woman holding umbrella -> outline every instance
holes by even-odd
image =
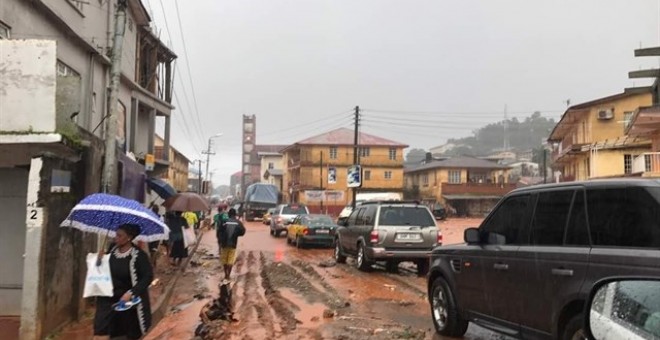
[[[180,211],[172,211],[167,213],[166,223],[170,230],[169,238],[170,242],[170,250],[169,254],[172,266],[176,266],[180,265],[183,259],[188,257],[188,251],[185,245],[183,231],[187,223],[185,219]]]
[[[114,295],[110,297],[97,297],[96,312],[94,322],[94,338],[98,340],[124,336],[129,339],[139,339],[144,336],[151,325],[151,314],[148,288],[153,278],[153,271],[147,254],[139,248],[133,244],[133,240],[140,234],[140,227],[133,224],[123,224],[116,229],[115,246],[110,252],[110,265]]]

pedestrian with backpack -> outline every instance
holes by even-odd
[[[220,262],[223,267],[225,276],[225,280],[229,280],[232,268],[236,260],[236,250],[239,237],[245,235],[246,230],[242,222],[237,219],[237,211],[233,208],[228,211],[228,220],[223,223],[218,229],[218,237],[221,249],[220,252]]]

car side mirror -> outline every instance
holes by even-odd
[[[588,339],[602,340],[611,339],[657,339],[660,335],[660,294],[660,278],[634,278],[628,279],[616,278],[614,279],[606,279],[595,284],[591,292],[585,309],[584,316],[585,323],[584,328]]]
[[[477,228],[469,228],[464,231],[464,241],[469,244],[477,244],[481,243],[481,239],[479,229]]]

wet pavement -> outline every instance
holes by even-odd
[[[234,321],[211,321],[207,323],[210,332],[207,338],[240,339],[444,339],[435,334],[426,295],[426,279],[417,276],[413,265],[401,264],[398,273],[389,273],[381,266],[375,266],[371,272],[359,272],[350,258],[347,264],[335,264],[332,260],[332,249],[300,249],[287,245],[285,238],[272,238],[268,232],[268,227],[258,222],[246,223],[247,233],[239,242],[238,258],[232,276],[232,285]],[[204,306],[218,296],[218,284],[222,278],[217,253],[217,246],[214,232],[207,232],[193,261],[196,265],[189,267],[175,289],[171,311],[150,333],[145,339],[192,339],[200,322],[200,312]],[[438,223],[444,234],[445,244],[462,242],[463,229],[479,225],[480,219],[458,219]],[[465,339],[505,339],[501,336],[471,324]]]

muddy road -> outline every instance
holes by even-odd
[[[287,245],[285,238],[273,238],[268,233],[268,227],[258,222],[246,223],[247,233],[239,242],[238,258],[232,274],[232,285],[234,321],[215,321],[210,323],[208,338],[226,339],[443,339],[434,333],[427,300],[425,278],[416,276],[414,266],[402,263],[398,273],[389,273],[379,266],[367,273],[358,271],[350,258],[347,264],[335,265],[332,259],[332,249],[300,249]],[[205,305],[218,295],[218,285],[222,278],[214,232],[207,232],[204,236],[198,252],[174,292],[171,312],[150,333],[146,339],[192,339],[200,322],[200,312]],[[440,226],[446,234],[447,242],[458,242],[462,236],[462,227],[475,225],[478,221],[464,220],[453,225],[449,222]],[[500,336],[471,324],[465,339],[505,339]]]

